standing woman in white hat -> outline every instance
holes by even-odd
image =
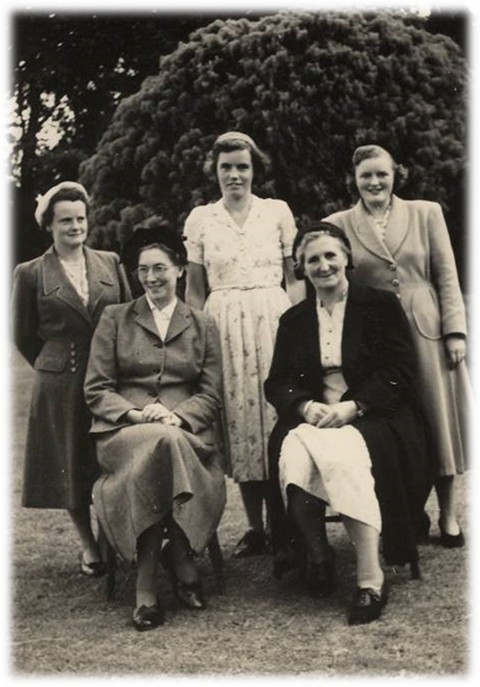
[[[81,542],[80,571],[87,576],[99,576],[105,571],[92,530],[90,514],[91,489],[98,472],[93,443],[88,435],[91,419],[84,400],[83,387],[92,334],[105,305],[130,300],[130,289],[118,256],[112,252],[92,250],[84,245],[88,231],[87,217],[89,201],[86,191],[80,184],[67,181],[54,186],[38,199],[35,218],[40,227],[52,235],[53,245],[40,257],[16,266],[13,277],[13,339],[20,353],[34,369],[34,376],[26,443],[22,505],[31,508],[62,508],[68,511]]]
[[[216,174],[222,197],[216,202],[194,208],[188,217],[185,226],[188,256],[186,299],[190,306],[203,308],[213,315],[220,331],[222,354],[224,393],[224,436],[230,474],[239,485],[249,528],[237,545],[234,555],[241,557],[260,554],[267,550],[267,539],[263,519],[263,507],[266,500],[268,472],[267,443],[276,420],[274,408],[266,402],[263,392],[263,384],[269,372],[279,317],[290,305],[304,298],[304,284],[295,278],[292,256],[292,247],[297,231],[291,210],[283,200],[259,198],[252,193],[252,182],[267,166],[268,160],[249,135],[232,130],[217,138],[207,159],[206,171]]]

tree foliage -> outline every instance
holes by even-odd
[[[427,33],[421,22],[388,13],[280,13],[253,21],[245,19],[218,21],[198,30],[163,61],[158,75],[147,78],[138,92],[122,101],[95,154],[82,165],[82,179],[94,195],[92,244],[114,247],[131,233],[133,226],[151,214],[163,216],[179,228],[193,206],[218,197],[216,183],[207,180],[202,169],[205,156],[217,134],[234,128],[249,133],[272,158],[272,175],[255,188],[258,194],[286,199],[301,222],[305,216],[319,217],[352,203],[345,181],[354,147],[371,141],[384,145],[411,171],[402,196],[439,200],[457,232],[462,212],[461,191],[465,162],[466,64],[458,46],[449,37]]]
[[[158,72],[160,56],[170,53],[193,29],[210,21],[210,17],[205,15],[119,14],[88,14],[19,12],[12,17],[12,32],[14,43],[11,84],[13,107],[11,126],[15,127],[11,142],[11,172],[13,180],[14,215],[20,257],[25,259],[39,253],[43,244],[32,220],[35,196],[62,179],[77,179],[79,172],[79,163],[93,153],[100,138],[109,124],[119,101],[138,90],[145,77]],[[58,139],[52,142],[51,133],[58,132]]]

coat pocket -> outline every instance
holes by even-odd
[[[422,337],[432,340],[438,340],[442,338],[442,326],[439,302],[436,293],[432,287],[415,290],[411,302],[411,308],[412,318],[416,328]]]
[[[66,367],[68,359],[68,351],[64,342],[62,341],[48,340],[44,345],[35,362],[34,369],[39,370],[53,372],[63,372]]]

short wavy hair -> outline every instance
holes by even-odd
[[[302,274],[304,274],[304,264],[306,248],[309,244],[325,235],[327,235],[337,239],[347,259],[347,264],[346,269],[353,269],[352,251],[350,242],[343,229],[329,222],[323,221],[311,222],[307,230],[302,235],[298,237],[298,242],[294,247],[295,269]]]
[[[385,155],[391,160],[394,177],[394,189],[401,188],[408,177],[408,170],[401,164],[397,163],[392,154],[387,150],[381,146],[376,144],[366,144],[356,148],[352,156],[352,173],[347,174],[347,185],[353,196],[357,195],[358,191],[355,180],[355,170],[364,160],[373,159]]]

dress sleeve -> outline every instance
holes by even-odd
[[[186,237],[186,242],[185,244],[188,257],[188,261],[202,265],[204,264],[204,245],[203,236],[204,232],[202,219],[203,213],[203,207],[197,207],[192,210],[186,220],[184,228],[184,234]]]
[[[290,257],[292,256],[294,240],[297,233],[297,229],[293,215],[287,203],[283,201],[279,201],[279,216],[280,236],[282,247],[282,254],[284,258]]]

